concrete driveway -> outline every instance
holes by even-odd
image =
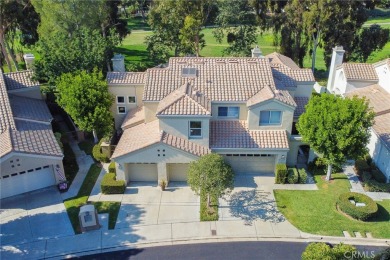
[[[1,235],[0,240],[2,245],[21,243],[62,236],[75,235],[70,222],[60,194],[54,186],[50,188],[44,189],[0,200],[0,231]]]
[[[121,206],[116,225],[116,229],[121,228],[126,228],[132,225],[149,225],[171,223],[178,223],[199,221],[199,213],[200,201],[199,196],[195,195],[187,185],[186,183],[174,182],[169,183],[169,187],[163,192],[155,183],[133,182],[128,186],[124,195],[123,196]]]
[[[273,192],[274,180],[274,174],[253,175],[249,174],[236,175],[235,180],[235,187],[232,193],[219,200],[220,207],[219,208],[219,220],[242,220],[247,224],[252,224],[253,221],[259,220],[276,223],[285,222],[286,220],[282,214],[277,209]]]

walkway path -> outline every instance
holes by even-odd
[[[381,201],[385,199],[389,199],[390,201],[390,193],[382,192],[367,192],[365,191],[354,170],[354,162],[350,162],[343,166],[343,170],[344,172],[347,176],[349,181],[350,181],[351,187],[350,191],[364,194],[370,197],[374,200],[377,201]]]

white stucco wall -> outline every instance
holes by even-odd
[[[291,134],[293,120],[294,108],[288,106],[283,104],[276,101],[268,101],[255,106],[251,107],[248,113],[248,126],[250,130],[287,130],[288,133]],[[282,111],[282,118],[281,125],[259,126],[260,111],[269,110]]]
[[[375,69],[379,78],[379,85],[388,92],[390,93],[390,69],[387,64],[385,64],[375,67]]]
[[[182,117],[184,116],[178,117],[171,117],[159,116],[159,123],[160,131],[164,131],[175,136],[186,139],[204,146],[209,147],[209,125],[210,117]],[[189,121],[202,121],[202,137],[189,137]]]
[[[344,74],[343,69],[342,70],[341,68],[336,70],[334,83],[332,87],[331,92],[335,93],[336,94],[343,94],[346,92],[347,84]]]
[[[368,145],[369,153],[376,165],[387,177],[388,182],[390,182],[390,151],[381,141],[373,130],[371,130],[371,136],[370,141]]]
[[[293,93],[293,97],[311,97],[312,92],[314,87],[315,82],[306,82],[308,83],[299,82],[298,84],[297,82],[297,87],[294,94]]]

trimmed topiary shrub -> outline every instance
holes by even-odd
[[[108,170],[110,173],[116,173],[116,167],[115,162],[111,162],[109,165]]]
[[[109,162],[109,158],[105,155],[102,153],[101,148],[101,144],[103,141],[103,139],[101,139],[100,142],[93,147],[93,151],[92,152],[93,156],[97,161],[107,163]]]
[[[123,194],[125,190],[126,187],[125,182],[124,180],[116,180],[116,174],[111,172],[105,174],[101,182],[101,190],[103,194]]]
[[[362,176],[363,172],[367,172],[371,170],[370,166],[369,166],[365,160],[362,160],[360,159],[355,161],[355,172],[357,175]]]
[[[298,172],[296,168],[289,168],[288,171],[287,182],[290,184],[294,184],[298,183],[298,181],[299,177]]]
[[[307,180],[307,173],[305,169],[306,168],[300,168],[302,169],[298,169],[299,177],[299,183],[304,184],[306,184]]]
[[[352,192],[348,192],[340,195],[338,200],[337,205],[340,210],[353,218],[360,220],[365,221],[375,216],[378,210],[377,204],[369,197],[363,194]],[[354,204],[350,202],[353,200],[357,203],[364,203],[365,206],[358,207]]]
[[[282,184],[286,183],[287,171],[287,169],[286,164],[278,164],[276,165],[275,178],[275,183],[278,184]]]
[[[372,176],[377,182],[382,183],[386,183],[387,180],[384,174],[378,169],[373,169],[371,172]]]
[[[302,255],[302,260],[331,260],[332,258],[332,251],[331,247],[327,244],[323,243],[310,243],[306,248]]]

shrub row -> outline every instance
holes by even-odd
[[[353,218],[360,220],[365,221],[375,216],[378,210],[377,204],[369,197],[363,194],[352,192],[348,192],[340,195],[338,199],[337,204],[340,210]],[[355,205],[349,201],[353,200],[358,203],[365,203],[365,206],[359,207],[355,206]]]
[[[307,173],[305,169],[306,168],[300,168],[302,169],[298,169],[299,177],[299,183],[304,184],[307,182]]]
[[[328,244],[324,243],[320,242],[322,243],[310,243],[306,248],[302,255],[302,260],[313,260],[336,259],[351,259],[352,253],[357,251],[357,250],[354,246],[350,245],[343,244],[341,243],[332,248]],[[355,257],[352,258],[355,259]]]
[[[290,184],[294,184],[298,183],[299,177],[298,172],[296,168],[289,168],[288,171],[287,182]]]
[[[103,139],[101,139],[100,142],[93,147],[93,151],[92,152],[93,156],[97,161],[106,163],[109,162],[109,158],[104,154],[102,153],[101,148],[101,144],[103,141]]]
[[[365,160],[361,159],[359,159],[355,161],[355,171],[357,175],[362,176],[363,174],[363,172],[369,172],[371,169],[370,165],[368,165],[368,164]]]
[[[105,174],[101,182],[101,189],[103,194],[123,194],[125,190],[126,184],[124,180],[116,180],[116,169],[115,162],[111,162],[108,168],[109,172]]]
[[[278,184],[284,184],[286,182],[287,174],[287,169],[286,164],[278,164],[276,165],[275,178],[275,183]]]

